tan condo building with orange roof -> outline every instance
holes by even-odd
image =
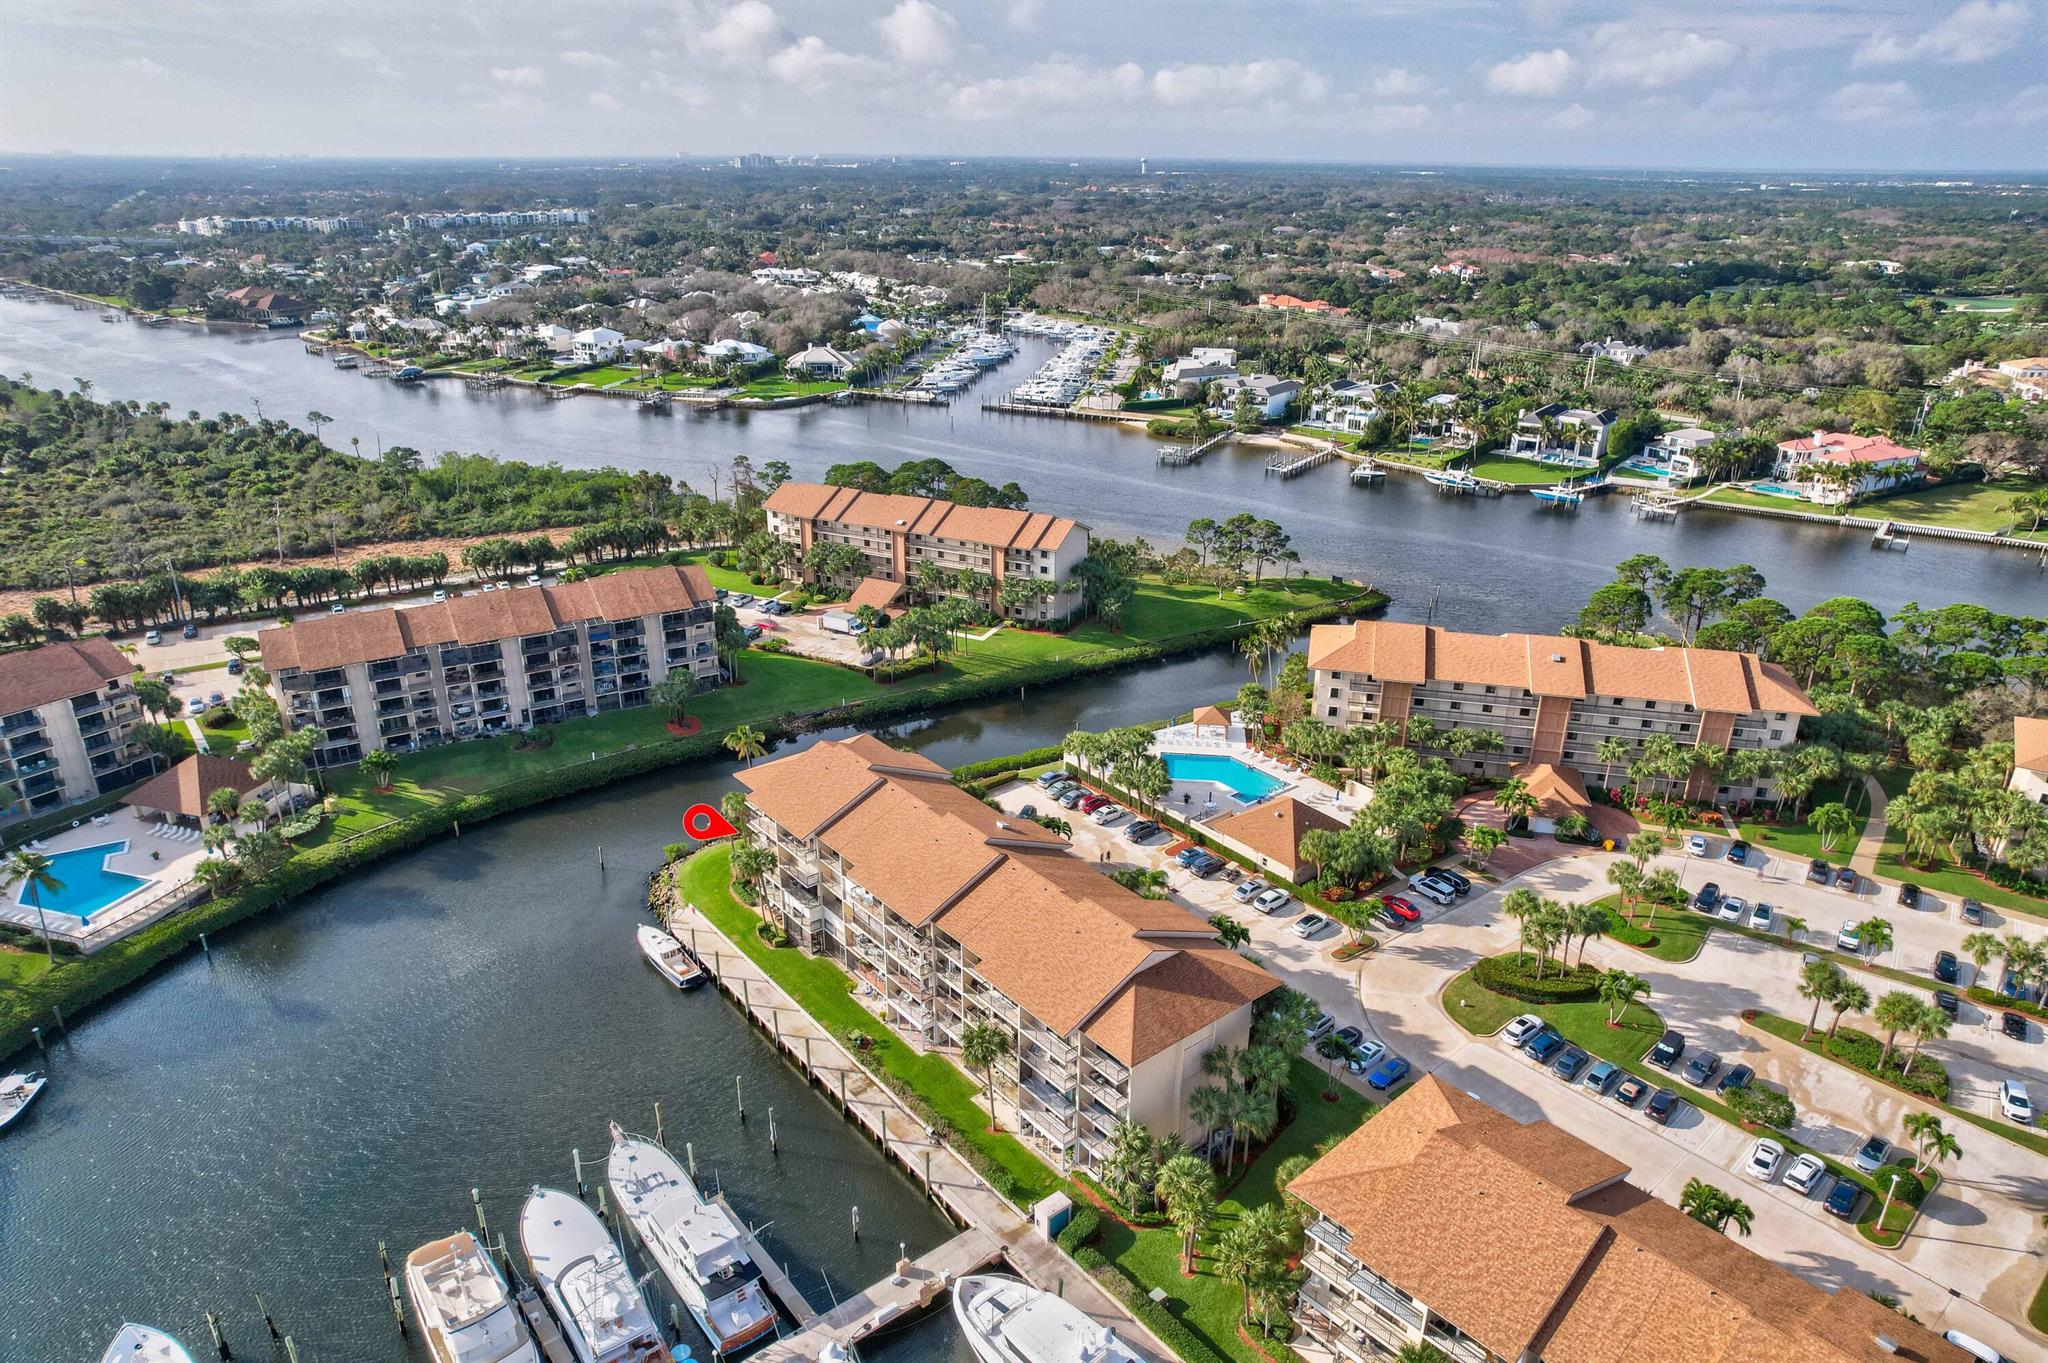
[[[574,583],[471,593],[437,604],[397,609],[364,609],[264,630],[258,636],[264,663],[292,728],[318,730],[313,766],[344,765],[379,747],[400,751],[647,704],[653,687],[679,669],[710,686],[721,677],[714,641],[714,592],[701,567],[630,569]]]
[[[1332,728],[1424,716],[1441,729],[1492,729],[1505,741],[1501,750],[1460,756],[1440,751],[1461,769],[1501,778],[1519,766],[1570,766],[1592,785],[1606,785],[1611,773],[1597,754],[1602,741],[1617,737],[1636,749],[1655,734],[1681,745],[1750,750],[1785,748],[1796,740],[1800,719],[1819,712],[1784,670],[1751,654],[1679,647],[1627,648],[1565,637],[1521,634],[1478,635],[1401,622],[1368,620],[1312,627],[1307,655],[1313,680],[1313,714]],[[1693,799],[1756,798],[1769,790],[1768,777],[1740,785],[1718,785],[1702,770],[1669,785]]]
[[[1523,1123],[1428,1075],[1301,1173],[1288,1188],[1317,1214],[1306,1235],[1296,1318],[1311,1337],[1342,1360],[1370,1363],[1415,1342],[1430,1344],[1458,1363],[1972,1363],[1964,1351],[1849,1285],[1826,1292],[1627,1182],[1628,1167],[1548,1122]]]
[[[973,507],[930,498],[865,492],[825,484],[785,482],[763,504],[769,530],[805,554],[816,544],[848,544],[860,549],[867,562],[863,573],[834,580],[829,585],[851,591],[863,577],[915,586],[918,566],[929,562],[952,573],[971,568],[992,580],[989,607],[1013,619],[1050,622],[1074,615],[1082,604],[1081,588],[1072,575],[1090,547],[1087,527],[1068,519],[1019,510]],[[1030,605],[1006,608],[1000,603],[1003,584],[1018,577],[1051,583],[1053,596]]]
[[[865,735],[830,743],[739,773],[747,794],[747,834],[777,857],[763,887],[762,908],[804,951],[839,962],[863,987],[863,1000],[913,1046],[956,1050],[969,1023],[990,1022],[1010,1035],[1011,1049],[994,1071],[999,1097],[1014,1107],[1018,1134],[1064,1169],[1095,1166],[1119,1122],[1138,1121],[1156,1134],[1202,1135],[1187,1115],[1187,1096],[1204,1082],[1201,1057],[1215,1047],[1248,1043],[1254,1002],[1280,985],[1264,968],[1216,944],[1212,927],[1170,902],[1142,899],[1070,853],[1067,842],[1035,823],[996,811],[951,783],[945,768]]]

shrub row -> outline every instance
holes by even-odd
[[[1067,1224],[1055,1239],[1058,1247],[1070,1256],[1075,1256],[1082,1247],[1092,1244],[1100,1232],[1101,1218],[1099,1211],[1091,1205],[1083,1204],[1075,1209]]]
[[[1910,1076],[1903,1071],[1903,1058],[1910,1045],[1895,1044],[1882,1072],[1877,1066],[1884,1049],[1881,1039],[1851,1028],[1839,1028],[1831,1045],[1822,1053],[1844,1064],[1912,1093],[1946,1104],[1950,1090],[1950,1079],[1944,1064],[1923,1054],[1916,1059]],[[1814,1045],[1821,1045],[1825,1037],[1815,1039]]]
[[[1075,1257],[1077,1263],[1086,1270],[1142,1324],[1171,1349],[1183,1363],[1229,1363],[1224,1357],[1194,1333],[1178,1318],[1150,1298],[1145,1288],[1091,1247],[1084,1247]]]
[[[1616,942],[1643,949],[1647,949],[1656,945],[1659,939],[1655,934],[1620,919],[1611,919],[1604,935]]]
[[[1016,754],[969,763],[952,769],[952,775],[956,782],[976,781],[1058,761],[1062,758],[1064,750],[1062,744],[1052,744]]]
[[[2016,999],[1979,985],[1973,985],[1965,991],[1971,1000],[1990,1011],[2011,1010],[2027,1014],[2039,1019],[2048,1020],[2048,1008],[2028,1000]]]
[[[1538,957],[1530,953],[1511,953],[1480,960],[1473,968],[1474,979],[1490,991],[1522,1002],[1542,1005],[1597,999],[1597,982],[1602,973],[1595,967],[1583,964],[1564,969],[1553,963],[1544,966],[1542,979],[1537,978]]]

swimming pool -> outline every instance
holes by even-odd
[[[1285,782],[1234,758],[1216,754],[1169,753],[1162,756],[1170,778],[1176,782],[1197,781],[1222,785],[1242,801],[1253,802],[1264,798],[1285,786]]]
[[[1772,483],[1757,482],[1750,485],[1750,490],[1759,494],[1797,500],[1806,500],[1805,494],[1801,490]]]
[[[1662,479],[1669,476],[1671,471],[1667,465],[1646,464],[1630,462],[1621,464],[1615,471]]]
[[[151,883],[148,878],[108,869],[104,863],[109,856],[128,850],[128,841],[122,840],[50,854],[50,875],[62,884],[62,889],[39,891],[40,907],[47,911],[61,913],[83,920]],[[17,888],[16,902],[25,907],[32,905],[26,886]]]

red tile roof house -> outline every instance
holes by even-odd
[[[1808,499],[1823,504],[1840,504],[1883,490],[1920,476],[1925,453],[1897,445],[1888,439],[1817,430],[1813,435],[1780,442],[1774,474],[1781,482],[1797,482]],[[1859,478],[1832,471],[1837,469],[1857,471]]]

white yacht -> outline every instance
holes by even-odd
[[[1143,1363],[1140,1355],[1116,1337],[1112,1329],[1098,1324],[1068,1301],[1009,1276],[976,1274],[961,1278],[953,1289],[953,1311],[980,1363]]]
[[[176,1339],[166,1333],[144,1325],[125,1323],[102,1355],[101,1363],[194,1363],[190,1355]]]
[[[46,1078],[40,1071],[23,1071],[9,1074],[0,1080],[0,1129],[4,1129],[22,1115],[48,1084]]]
[[[542,1293],[562,1325],[579,1363],[674,1363],[628,1265],[597,1215],[572,1194],[536,1186],[521,1210],[520,1240]]]
[[[702,984],[707,976],[702,967],[673,935],[650,924],[642,924],[637,927],[636,938],[641,952],[663,977],[678,989],[690,989]]]
[[[722,1204],[705,1200],[673,1156],[659,1144],[627,1134],[614,1122],[607,1178],[617,1207],[720,1355],[733,1353],[776,1330],[776,1307],[730,1212]]]
[[[407,1257],[404,1271],[407,1293],[435,1363],[541,1363],[540,1356],[495,1261],[468,1231],[416,1247]]]

